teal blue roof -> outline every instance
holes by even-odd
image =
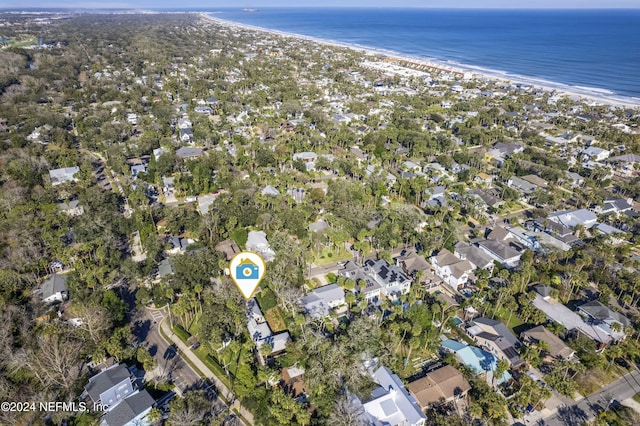
[[[451,351],[455,352],[460,361],[465,365],[477,373],[482,373],[488,371],[494,371],[497,366],[497,358],[492,354],[477,347],[464,344],[455,340],[447,339],[442,342],[441,346]],[[502,378],[497,382],[500,383],[507,380],[512,376],[506,371]]]
[[[466,345],[461,343],[455,340],[449,339],[445,339],[441,344],[441,346],[452,351],[456,352],[462,349],[468,345]]]

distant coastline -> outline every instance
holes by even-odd
[[[484,78],[498,81],[531,86],[543,90],[573,97],[579,97],[585,102],[590,102],[627,107],[640,107],[640,98],[621,95],[607,89],[565,84],[536,77],[531,77],[483,67],[470,65],[451,61],[409,55],[391,50],[365,46],[290,32],[237,22],[219,17],[220,12],[198,12],[202,17],[212,20],[222,25],[267,33],[309,41],[331,46],[352,49],[367,54],[381,55],[398,58],[405,61],[423,64],[428,67],[445,69],[451,72],[466,73],[473,73],[473,78],[480,79]]]

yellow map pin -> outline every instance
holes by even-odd
[[[249,301],[265,274],[266,270],[266,264],[261,256],[252,252],[240,252],[231,259],[229,269],[229,275],[245,298]]]

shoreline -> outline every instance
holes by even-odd
[[[560,95],[580,98],[580,102],[602,104],[623,107],[640,108],[640,99],[616,94],[606,89],[592,88],[581,86],[576,86],[545,80],[541,78],[518,75],[504,71],[488,69],[478,66],[454,63],[433,58],[426,59],[422,57],[413,56],[398,52],[373,47],[361,46],[338,41],[251,25],[227,20],[214,16],[217,12],[196,12],[201,17],[227,27],[262,32],[294,39],[309,41],[327,46],[350,49],[368,55],[382,55],[400,60],[419,64],[428,67],[454,73],[472,73],[472,79],[486,79],[504,83],[527,85],[548,92],[554,92]]]

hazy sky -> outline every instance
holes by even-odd
[[[225,7],[246,7],[293,6],[298,7],[305,6],[378,7],[428,7],[451,8],[640,8],[640,0],[491,0],[218,0],[189,0],[185,1],[169,0],[25,0],[19,1],[19,7],[16,3],[0,0],[0,8],[35,7],[71,7],[104,8],[108,7],[145,8],[181,8],[204,7],[208,8]]]

